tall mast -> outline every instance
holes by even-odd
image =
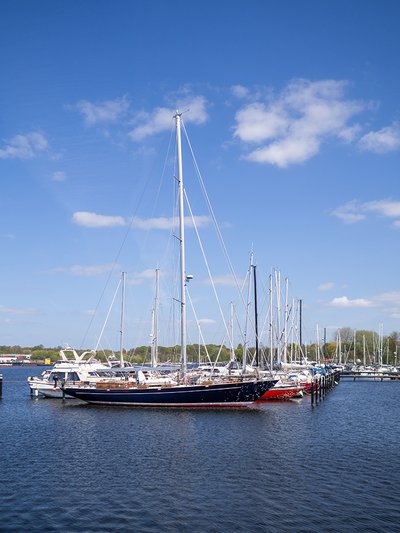
[[[297,317],[297,313],[298,311],[296,307],[295,299],[293,297],[292,302],[292,304],[291,304],[293,312],[291,318],[291,332],[290,353],[290,363],[293,363],[293,361],[296,361],[297,351],[295,347],[295,330],[297,334],[297,327],[296,323]]]
[[[243,375],[246,370],[247,360],[247,356],[248,334],[249,310],[250,305],[251,285],[251,272],[253,261],[253,253],[251,253],[250,258],[250,262],[248,272],[248,278],[247,297],[246,312],[245,323],[244,334],[243,353],[242,370]]]
[[[356,364],[356,330],[354,330],[353,348],[353,356],[354,364]]]
[[[234,340],[234,306],[233,302],[231,302],[230,307],[231,314],[230,319],[230,360],[232,363],[235,359]]]
[[[281,279],[281,275],[280,271],[275,269],[275,282],[276,298],[277,306],[276,321],[277,343],[277,361],[279,365],[282,360],[282,355],[281,350],[282,346],[281,339],[281,321],[280,323],[281,317],[281,285],[280,287]]]
[[[126,273],[122,271],[122,286],[121,307],[121,312],[120,333],[120,366],[122,367],[124,366],[123,349],[124,340],[123,339],[124,321],[124,317],[125,295],[125,279]]]
[[[317,323],[316,328],[316,361],[319,365],[320,361],[320,347],[319,330],[319,326]]]
[[[303,344],[302,337],[302,301],[300,298],[299,303],[299,332],[300,352],[300,360],[301,364],[303,362],[303,358],[302,345]]]
[[[283,362],[287,364],[287,349],[288,339],[287,335],[288,323],[289,314],[288,297],[288,279],[286,276],[285,281],[285,309],[284,330],[284,343],[283,358]]]
[[[269,310],[270,314],[269,327],[270,352],[270,372],[272,372],[273,366],[273,353],[274,349],[273,334],[273,297],[272,272],[269,277]]]
[[[365,335],[363,335],[363,360],[364,370],[366,366],[366,344]]]
[[[258,318],[257,299],[257,295],[256,274],[256,265],[252,265],[253,270],[254,284],[254,302],[255,324],[255,352],[256,350],[255,357],[256,355],[255,360],[256,367],[258,370],[259,364],[259,345],[258,324]]]
[[[181,372],[183,376],[186,374],[187,366],[186,339],[186,275],[185,252],[184,223],[184,189],[183,182],[182,159],[181,128],[181,114],[176,112],[175,116],[176,130],[177,153],[178,175],[178,188],[179,210],[180,232],[179,238],[180,240],[180,290],[181,312]]]
[[[153,314],[152,340],[151,353],[151,366],[154,367],[157,365],[158,355],[158,314],[159,292],[159,269],[156,269],[155,274],[156,272],[156,287]]]

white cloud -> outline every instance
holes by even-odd
[[[245,98],[248,96],[249,92],[249,90],[245,87],[241,85],[235,85],[231,87],[231,91],[234,97],[235,96],[237,98]]]
[[[327,305],[331,307],[353,308],[357,308],[372,307],[375,305],[373,301],[361,298],[357,299],[350,299],[346,296],[345,296],[335,298],[330,302]]]
[[[362,103],[344,99],[345,81],[325,80],[314,82],[306,80],[297,80],[290,83],[280,95],[265,102],[258,102],[247,105],[236,113],[236,126],[234,135],[244,142],[262,144],[257,149],[253,150],[248,154],[247,158],[255,162],[272,164],[281,167],[286,167],[291,164],[304,162],[319,152],[322,143],[331,138],[349,139],[355,135],[355,127],[348,124],[349,120],[363,109]]]
[[[384,217],[398,219],[393,222],[393,226],[397,228],[400,227],[400,201],[396,201],[389,199],[377,200],[368,202],[360,203],[354,200],[343,205],[331,211],[330,214],[349,224],[358,222],[365,219],[367,213],[372,212]]]
[[[359,147],[363,150],[378,153],[384,153],[400,149],[400,123],[394,123],[390,126],[386,127],[374,132],[372,131],[362,137],[359,142]]]
[[[380,308],[380,312],[392,318],[395,318],[400,315],[400,291],[395,290],[378,294],[368,299],[364,298],[349,299],[347,296],[338,297],[333,299],[325,304],[327,307],[344,308]]]
[[[48,146],[48,142],[45,136],[40,132],[31,132],[24,135],[17,135],[7,141],[5,147],[0,150],[0,159],[7,159],[11,158],[20,159],[30,159],[35,157],[37,153],[45,150]]]
[[[136,272],[132,274],[129,274],[127,281],[129,285],[139,285],[143,283],[145,281],[150,279],[151,280],[155,280],[155,270],[153,269],[147,269],[141,272]],[[161,277],[164,274],[161,272],[158,273]]]
[[[318,290],[321,291],[328,291],[334,288],[335,284],[332,282],[326,282],[324,283],[323,283],[318,286]]]
[[[366,218],[365,214],[361,213],[362,207],[359,206],[356,201],[351,201],[331,211],[331,215],[335,216],[344,222],[344,223],[349,224],[355,223],[365,219]]]
[[[151,113],[141,113],[137,115],[137,120],[140,124],[133,129],[129,135],[135,141],[140,141],[149,136],[165,131],[170,130],[173,122],[173,118],[177,109],[184,113],[183,118],[185,123],[201,124],[207,121],[208,117],[206,110],[206,99],[200,95],[196,97],[186,97],[182,99],[178,99],[174,108],[159,107],[154,109]]]
[[[66,175],[65,172],[61,171],[57,171],[55,172],[54,172],[52,177],[53,181],[57,181],[58,182],[63,181],[66,179]]]
[[[263,148],[258,149],[249,154],[248,159],[255,162],[272,164],[284,168],[291,164],[302,163],[318,153],[320,146],[319,141],[315,138],[304,138],[292,136],[289,136],[284,139]]]
[[[192,97],[188,96],[177,101],[177,109],[183,112],[183,118],[186,123],[193,123],[198,125],[206,122],[209,118],[206,110],[207,100],[202,96]]]
[[[141,117],[143,124],[134,128],[129,135],[135,141],[139,141],[147,137],[163,131],[168,130],[171,128],[174,112],[172,109],[162,108],[157,108],[150,114],[142,114]]]
[[[139,217],[134,217],[131,223],[132,227],[145,230],[157,229],[162,230],[169,230],[177,226],[177,219],[172,217],[161,217],[155,218],[143,219]],[[204,215],[202,216],[193,216],[194,222],[191,217],[185,217],[185,228],[193,228],[195,223],[198,228],[208,226],[210,222],[210,218]]]
[[[15,315],[33,315],[37,313],[37,310],[28,308],[20,308],[8,307],[1,305],[0,306],[0,313],[2,314]]]
[[[390,291],[392,292],[387,292],[379,294],[374,298],[377,300],[383,302],[388,302],[398,304],[400,304],[400,291]]]
[[[73,215],[73,222],[79,225],[87,227],[109,227],[122,226],[126,225],[124,218],[120,216],[112,216],[100,215],[95,213],[89,212],[75,212]]]
[[[209,318],[200,318],[198,321],[199,324],[202,325],[206,325],[204,326],[211,325],[215,325],[217,323],[216,320]]]
[[[368,202],[363,205],[363,208],[368,211],[373,211],[383,216],[394,218],[400,218],[400,201],[384,200],[374,201]]]
[[[126,97],[124,97],[97,103],[93,103],[83,100],[77,103],[75,107],[83,114],[86,125],[91,126],[100,123],[107,123],[116,121],[126,113],[129,107],[129,103]]]
[[[345,128],[338,133],[338,137],[342,139],[344,141],[348,143],[350,143],[355,140],[355,139],[360,132],[361,131],[361,127],[359,124],[355,124],[355,125]]]
[[[235,131],[235,136],[239,137],[242,141],[249,142],[261,142],[284,134],[287,130],[289,124],[289,120],[284,110],[279,106],[268,106],[262,103],[253,103],[248,105],[236,114],[237,127]]]
[[[242,280],[234,277],[232,274],[228,273],[228,274],[217,276],[213,276],[212,280],[213,280],[214,285],[227,286],[235,286],[239,283],[239,287],[242,283]],[[211,283],[210,279],[206,278],[203,282],[208,285],[212,284]]]
[[[120,268],[118,265],[112,264],[107,264],[103,265],[85,266],[79,265],[75,265],[68,267],[60,267],[53,270],[53,272],[62,272],[69,273],[75,276],[91,277],[101,275]]]
[[[121,216],[114,216],[102,215],[91,212],[75,212],[72,218],[74,223],[86,227],[96,228],[103,227],[114,227],[130,225],[134,228],[142,230],[169,230],[175,228],[178,223],[177,219],[172,217],[159,217],[145,219],[138,217],[133,217],[130,221]],[[195,224],[198,228],[208,226],[210,223],[210,217],[202,215],[192,217],[185,217],[185,228],[193,228]]]

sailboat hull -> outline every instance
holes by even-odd
[[[263,401],[270,400],[288,400],[302,395],[303,387],[295,385],[289,385],[291,386],[286,385],[282,386],[277,385],[267,391],[267,392],[259,399]]]
[[[226,383],[213,383],[206,385],[183,385],[164,387],[133,387],[125,389],[113,388],[102,389],[85,387],[65,387],[65,394],[93,404],[141,407],[235,407],[249,406],[260,399],[263,394],[273,386],[277,381],[257,381]]]

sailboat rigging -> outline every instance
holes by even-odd
[[[238,407],[250,405],[258,400],[275,384],[277,380],[252,378],[245,376],[222,378],[201,382],[192,382],[187,373],[186,324],[186,284],[191,277],[186,274],[184,210],[184,192],[182,162],[181,127],[181,114],[177,112],[174,117],[175,121],[177,152],[178,181],[180,260],[180,328],[181,356],[180,375],[176,384],[153,380],[151,384],[116,381],[86,385],[71,386],[67,383],[64,388],[66,394],[90,403],[105,405],[172,407]]]

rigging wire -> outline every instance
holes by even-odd
[[[183,130],[186,138],[193,161],[202,192],[209,210],[217,235],[219,241],[225,257],[228,264],[229,269],[234,279],[236,287],[238,291],[241,296],[242,304],[246,310],[246,304],[242,295],[240,289],[237,277],[230,258],[225,244],[213,209],[199,168],[192,146],[189,139],[185,125],[182,120]]]
[[[211,360],[203,334],[201,329],[199,320],[196,313],[189,291],[190,290],[187,290],[187,294],[194,316],[196,323],[198,326],[199,333],[203,346],[204,346],[207,357],[211,365]]]
[[[218,295],[213,278],[211,272],[210,268],[199,233],[198,229],[191,207],[190,203],[185,190],[184,189],[184,194],[192,221],[198,240],[199,244],[203,257],[209,277],[212,287],[218,306],[224,326],[226,331],[228,331],[228,327],[223,313]],[[228,336],[230,339],[229,333]]]
[[[115,301],[116,296],[118,292],[119,288],[121,284],[121,279],[120,279],[115,292],[105,320],[100,334],[97,342],[95,347],[95,351],[97,351],[98,348],[101,341],[102,336],[104,332],[104,330],[108,321],[108,319]]]

